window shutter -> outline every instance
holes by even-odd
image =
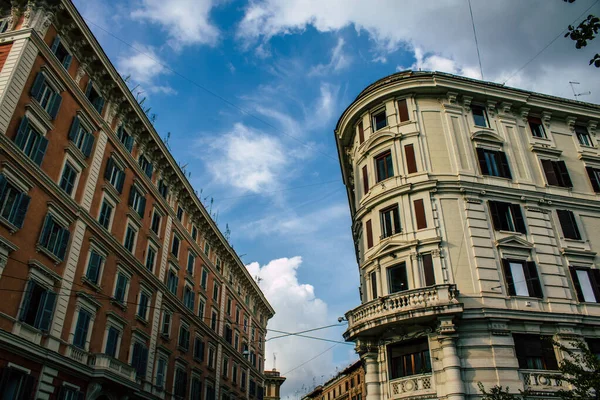
[[[561,160],[561,161],[556,162],[556,166],[558,167],[558,172],[560,176],[561,180],[562,186],[566,187],[571,188],[573,187],[565,162]]]
[[[70,130],[69,129],[68,139],[73,142],[76,142],[78,136],[80,132],[80,121],[78,116],[75,116],[73,119]]]
[[[366,165],[362,167],[363,183],[363,196],[367,194],[369,190],[368,174],[368,170]]]
[[[364,129],[363,122],[362,120],[357,124],[359,135],[359,144],[362,144],[364,141]]]
[[[40,97],[45,80],[45,77],[43,73],[39,72],[37,75],[31,88],[30,95],[34,98],[39,101],[39,97]]]
[[[489,171],[486,160],[485,159],[485,153],[484,149],[477,147],[476,150],[480,167],[482,175],[489,175]]]
[[[540,279],[539,278],[535,262],[531,261],[526,262],[525,275],[530,296],[534,297],[543,298],[543,296]]]
[[[112,170],[114,167],[114,161],[111,156],[109,159],[108,157],[107,163],[105,168],[105,172],[104,177],[105,179],[109,180],[112,172]]]
[[[596,193],[600,192],[600,184],[598,181],[595,171],[596,170],[592,167],[587,166],[586,169],[587,172],[594,191]]]
[[[39,137],[39,142],[37,148],[33,157],[33,161],[39,166],[41,166],[48,144],[48,139],[42,136]]]
[[[102,261],[102,256],[101,256],[94,251],[92,251],[90,255],[90,259],[88,269],[88,274],[90,279],[96,283],[98,279],[100,266]]]
[[[140,364],[140,372],[142,372],[138,375],[141,377],[145,377],[146,373],[148,354],[148,350],[145,346],[141,346]]]
[[[57,256],[63,261],[66,253],[66,249],[68,244],[70,233],[68,229],[63,228],[61,232],[60,245],[60,247]]]
[[[584,302],[585,301],[579,280],[579,279],[577,275],[577,269],[571,266],[569,266],[569,268],[572,280],[578,301],[580,302]]]
[[[31,296],[32,291],[35,284],[34,282],[30,280],[27,284],[23,301],[20,312],[20,314],[19,318],[22,322],[25,318],[27,313],[28,313],[30,304]]]
[[[544,360],[544,364],[545,369],[550,370],[558,370],[558,365],[554,348],[551,339],[548,337],[542,337],[541,339],[542,351],[542,355]]]
[[[52,97],[52,101],[51,106],[49,112],[49,114],[53,120],[57,117],[62,101],[62,97],[59,93],[55,93]]]
[[[367,244],[367,248],[369,249],[373,247],[373,243],[372,226],[371,220],[367,220],[369,221],[366,221],[366,228]]]
[[[24,193],[20,193],[17,199],[17,205],[11,213],[10,220],[17,228],[22,228],[27,211],[30,203],[31,197]]]
[[[3,197],[6,189],[7,183],[8,183],[6,177],[2,174],[0,174],[0,199]]]
[[[402,99],[398,101],[398,103],[400,122],[410,121],[409,114],[407,105],[407,101],[406,99]]]
[[[425,283],[426,286],[430,286],[435,285],[435,277],[433,265],[432,255],[430,254],[426,254],[422,256],[423,267],[424,271]]]
[[[34,376],[28,374],[28,375],[25,376],[23,384],[23,391],[20,398],[21,399],[25,400],[26,399],[31,399],[32,397],[32,393],[34,389],[36,386],[35,381],[36,383],[36,380]]]
[[[506,259],[502,259],[502,262],[504,271],[505,279],[507,284],[507,288],[508,294],[512,296],[516,295],[516,293],[513,279],[509,261]]]
[[[128,200],[128,205],[131,206],[133,205],[134,196],[137,191],[135,187],[135,186],[132,185],[130,188],[130,190]]]
[[[495,230],[502,230],[502,224],[499,211],[497,202],[493,201],[489,201],[488,204],[492,220],[493,226]]]
[[[568,210],[556,210],[563,233],[564,237],[570,239],[579,240],[581,239],[580,235],[574,216],[572,212]]]
[[[53,219],[51,214],[48,214],[45,219],[45,220],[41,233],[40,240],[40,244],[44,246],[47,244],[50,231],[51,228],[53,223]]]
[[[510,206],[512,214],[514,221],[516,231],[525,234],[527,233],[524,219],[520,205],[516,204],[511,204]]]
[[[417,171],[417,169],[415,153],[413,144],[409,144],[404,146],[405,152],[406,162],[407,166],[407,170],[409,174],[418,172]]]
[[[148,163],[147,168],[146,166],[146,171],[145,171],[148,178],[152,179],[153,169],[153,165],[152,163]]]
[[[43,306],[41,309],[41,315],[40,320],[38,325],[37,325],[40,330],[44,331],[48,331],[51,323],[53,313],[56,300],[56,293],[49,291],[44,292],[45,298],[43,302],[42,301]]]
[[[60,37],[58,36],[56,36],[51,47],[51,51],[54,53],[56,53],[57,50],[60,43]]]
[[[29,121],[28,117],[24,116],[23,116],[16,135],[15,134],[14,140],[15,144],[21,149],[23,149],[25,140],[27,135],[27,131],[29,127]]]
[[[414,205],[417,227],[417,229],[422,229],[427,228],[427,224],[425,212],[423,199],[416,199],[418,200],[414,200]]]
[[[125,143],[125,147],[127,148],[129,152],[131,152],[133,148],[134,139],[133,136],[128,136],[126,139]]]
[[[596,299],[596,302],[600,303],[600,270],[598,269],[590,269],[588,272],[593,291]]]
[[[137,342],[135,342],[132,349],[132,353],[131,366],[135,368],[138,372],[139,374],[138,368],[139,362],[140,364],[140,355],[141,357],[140,350],[141,345]]]
[[[502,177],[510,179],[512,179],[512,176],[509,164],[505,152],[500,151],[498,154],[500,159],[500,163],[502,171]]]
[[[125,174],[124,170],[119,170],[117,185],[116,189],[120,194],[123,192],[123,188],[125,176]]]
[[[68,54],[63,61],[63,65],[67,72],[71,64],[73,58],[71,54]]]
[[[85,92],[85,96],[89,99],[93,85],[93,81],[90,79],[89,78]]]
[[[93,148],[94,141],[95,139],[93,134],[89,133],[85,133],[85,139],[84,137],[83,147],[82,151],[86,158],[90,156]]]
[[[98,98],[97,98],[94,105],[99,114],[102,114],[102,111],[104,107],[105,102],[104,98],[100,97]]]
[[[374,299],[376,299],[378,297],[377,286],[377,276],[375,271],[370,274],[371,283],[372,297]]]
[[[541,160],[542,165],[546,178],[548,185],[558,186],[558,181],[557,176],[554,169],[553,162],[550,160]]]

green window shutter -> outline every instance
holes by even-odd
[[[52,226],[54,223],[53,219],[51,214],[48,214],[45,219],[40,238],[40,244],[45,247],[48,243],[49,236]]]
[[[37,328],[43,331],[48,331],[49,329],[53,314],[56,300],[56,293],[47,290],[44,294],[44,301],[40,303],[43,305],[40,309],[40,313],[39,320],[36,324]]]
[[[45,80],[45,78],[44,74],[40,72],[37,75],[31,88],[30,95],[34,98],[39,101],[40,100],[40,96],[42,92]]]
[[[54,53],[56,53],[57,50],[60,43],[60,37],[58,36],[56,36],[51,47],[51,51]]]
[[[108,180],[109,179],[110,179],[111,174],[114,167],[114,161],[111,156],[111,158],[108,158],[105,170],[104,178]]]
[[[90,156],[93,148],[94,140],[95,139],[93,134],[89,133],[85,133],[85,139],[84,137],[83,147],[82,151],[86,158]]]
[[[85,96],[89,98],[93,85],[93,82],[90,78],[86,87],[85,94]]]
[[[507,288],[508,294],[512,296],[516,295],[516,292],[511,270],[509,260],[505,259],[502,259],[502,262],[504,271],[505,279],[507,284]]]
[[[71,64],[73,58],[71,54],[68,54],[63,61],[63,65],[66,70],[68,70]]]
[[[56,119],[58,113],[62,102],[62,97],[59,93],[55,93],[52,97],[52,100],[49,112],[49,114],[53,120]]]
[[[27,135],[27,132],[29,128],[29,121],[28,117],[24,116],[23,116],[16,135],[15,136],[14,141],[17,146],[21,149],[23,149]]]
[[[72,142],[76,142],[78,137],[80,133],[80,120],[78,116],[74,116],[69,132],[68,137],[68,139],[72,141]]]
[[[123,192],[123,188],[125,176],[125,172],[120,170],[119,175],[116,189],[120,194]]]
[[[21,307],[19,319],[22,321],[24,320],[29,310],[30,303],[31,299],[31,295],[35,284],[34,282],[30,280],[27,284],[24,297],[22,306]]]
[[[526,234],[527,232],[524,219],[520,205],[516,204],[511,204],[510,206],[512,214],[514,219],[515,229],[516,231],[521,233]]]
[[[60,245],[57,256],[63,261],[66,253],[66,249],[68,244],[70,233],[68,229],[62,229],[61,234],[60,241]]]
[[[20,193],[15,203],[16,205],[11,212],[9,219],[11,223],[13,223],[16,227],[21,228],[23,227],[24,220],[30,203],[31,197],[24,193]]]
[[[48,139],[40,135],[39,140],[39,142],[35,151],[32,158],[35,163],[39,166],[41,166],[48,144]]]

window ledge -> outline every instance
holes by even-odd
[[[52,122],[51,124],[52,119],[48,112],[38,103],[36,99],[32,99],[32,101],[26,105],[26,109],[33,115],[38,125],[42,124],[46,131],[45,133],[54,129]]]
[[[569,244],[577,244],[584,245],[588,242],[587,241],[582,239],[578,239],[566,238],[562,237],[560,238]]]
[[[518,231],[500,230],[495,230],[498,232],[504,234],[508,234],[512,235],[523,236],[527,234]]]
[[[177,346],[178,350],[179,350],[186,353],[190,350],[188,349],[187,349],[184,347],[180,345]]]
[[[3,217],[0,216],[0,224],[5,225],[8,229],[11,234],[12,234],[16,233],[19,229],[18,227],[13,224],[8,220]]]
[[[179,272],[180,267],[179,265],[179,261],[177,257],[170,251],[169,252],[168,257],[170,262],[175,266]]]
[[[83,283],[87,284],[88,285],[97,292],[101,292],[102,290],[101,286],[95,283],[86,276],[84,274],[81,279]]]
[[[491,178],[504,180],[509,182],[513,182],[513,178],[501,177],[503,176],[486,175],[482,174],[481,176],[485,178]]]
[[[57,265],[64,261],[62,260],[55,255],[50,251],[38,243],[36,246],[36,251],[40,253],[42,253],[54,261],[55,265]]]
[[[120,195],[115,187],[107,181],[108,182],[103,185],[102,186],[102,190],[108,193],[108,194],[115,203],[120,203],[121,199],[120,200]]]
[[[160,337],[164,340],[168,342],[170,342],[170,337],[169,335],[161,334],[160,333]]]
[[[138,225],[138,228],[140,228],[142,224],[142,220],[143,216],[140,216],[138,212],[130,206],[129,207],[129,211],[127,214],[127,216],[131,217],[134,223]]]
[[[111,301],[110,299],[111,304],[115,305],[122,309],[124,311],[128,310],[127,309],[127,305],[126,305],[122,302],[118,300],[113,297],[111,297]]]
[[[77,162],[78,166],[80,169],[79,173],[88,168],[88,164],[87,164],[85,155],[82,152],[72,141],[69,141],[68,145],[64,148],[65,152],[66,152],[73,157],[73,159]]]
[[[149,325],[147,319],[140,316],[136,314],[135,317],[136,320],[145,326]]]
[[[149,229],[148,232],[148,236],[154,240],[158,246],[158,247],[162,247],[161,241],[159,235],[151,229]]]

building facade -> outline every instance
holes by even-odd
[[[340,372],[334,377],[322,385],[318,386],[309,393],[303,396],[302,400],[362,400],[366,397],[365,380],[365,374],[362,360],[358,360],[351,365]]]
[[[258,286],[201,203],[195,191],[70,0],[22,1],[0,1],[0,129],[0,398],[12,400],[41,399],[221,399],[262,398],[264,346],[267,322],[275,313]]]
[[[280,400],[281,396],[280,391],[281,387],[287,378],[281,376],[280,372],[274,369],[270,371],[264,371],[265,380],[264,381],[264,400]]]
[[[479,381],[487,388],[496,385],[510,386],[510,390],[529,389],[538,394],[548,394],[560,387],[554,371],[563,356],[550,339],[568,346],[574,338],[585,341],[594,352],[600,354],[600,274],[598,254],[600,250],[600,149],[596,135],[600,106],[515,89],[442,73],[404,71],[387,77],[369,85],[341,115],[335,133],[352,216],[356,253],[360,271],[361,305],[345,314],[349,324],[344,338],[354,343],[365,364],[367,399],[436,398],[458,400],[477,397]]]

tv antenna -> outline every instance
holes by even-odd
[[[571,86],[573,93],[574,96],[577,101],[578,97],[587,95],[591,95],[591,91],[577,93],[574,88],[574,85],[578,85],[581,83],[573,81],[569,81],[569,83]]]
[[[276,370],[276,354],[274,351],[273,356],[273,370]]]

